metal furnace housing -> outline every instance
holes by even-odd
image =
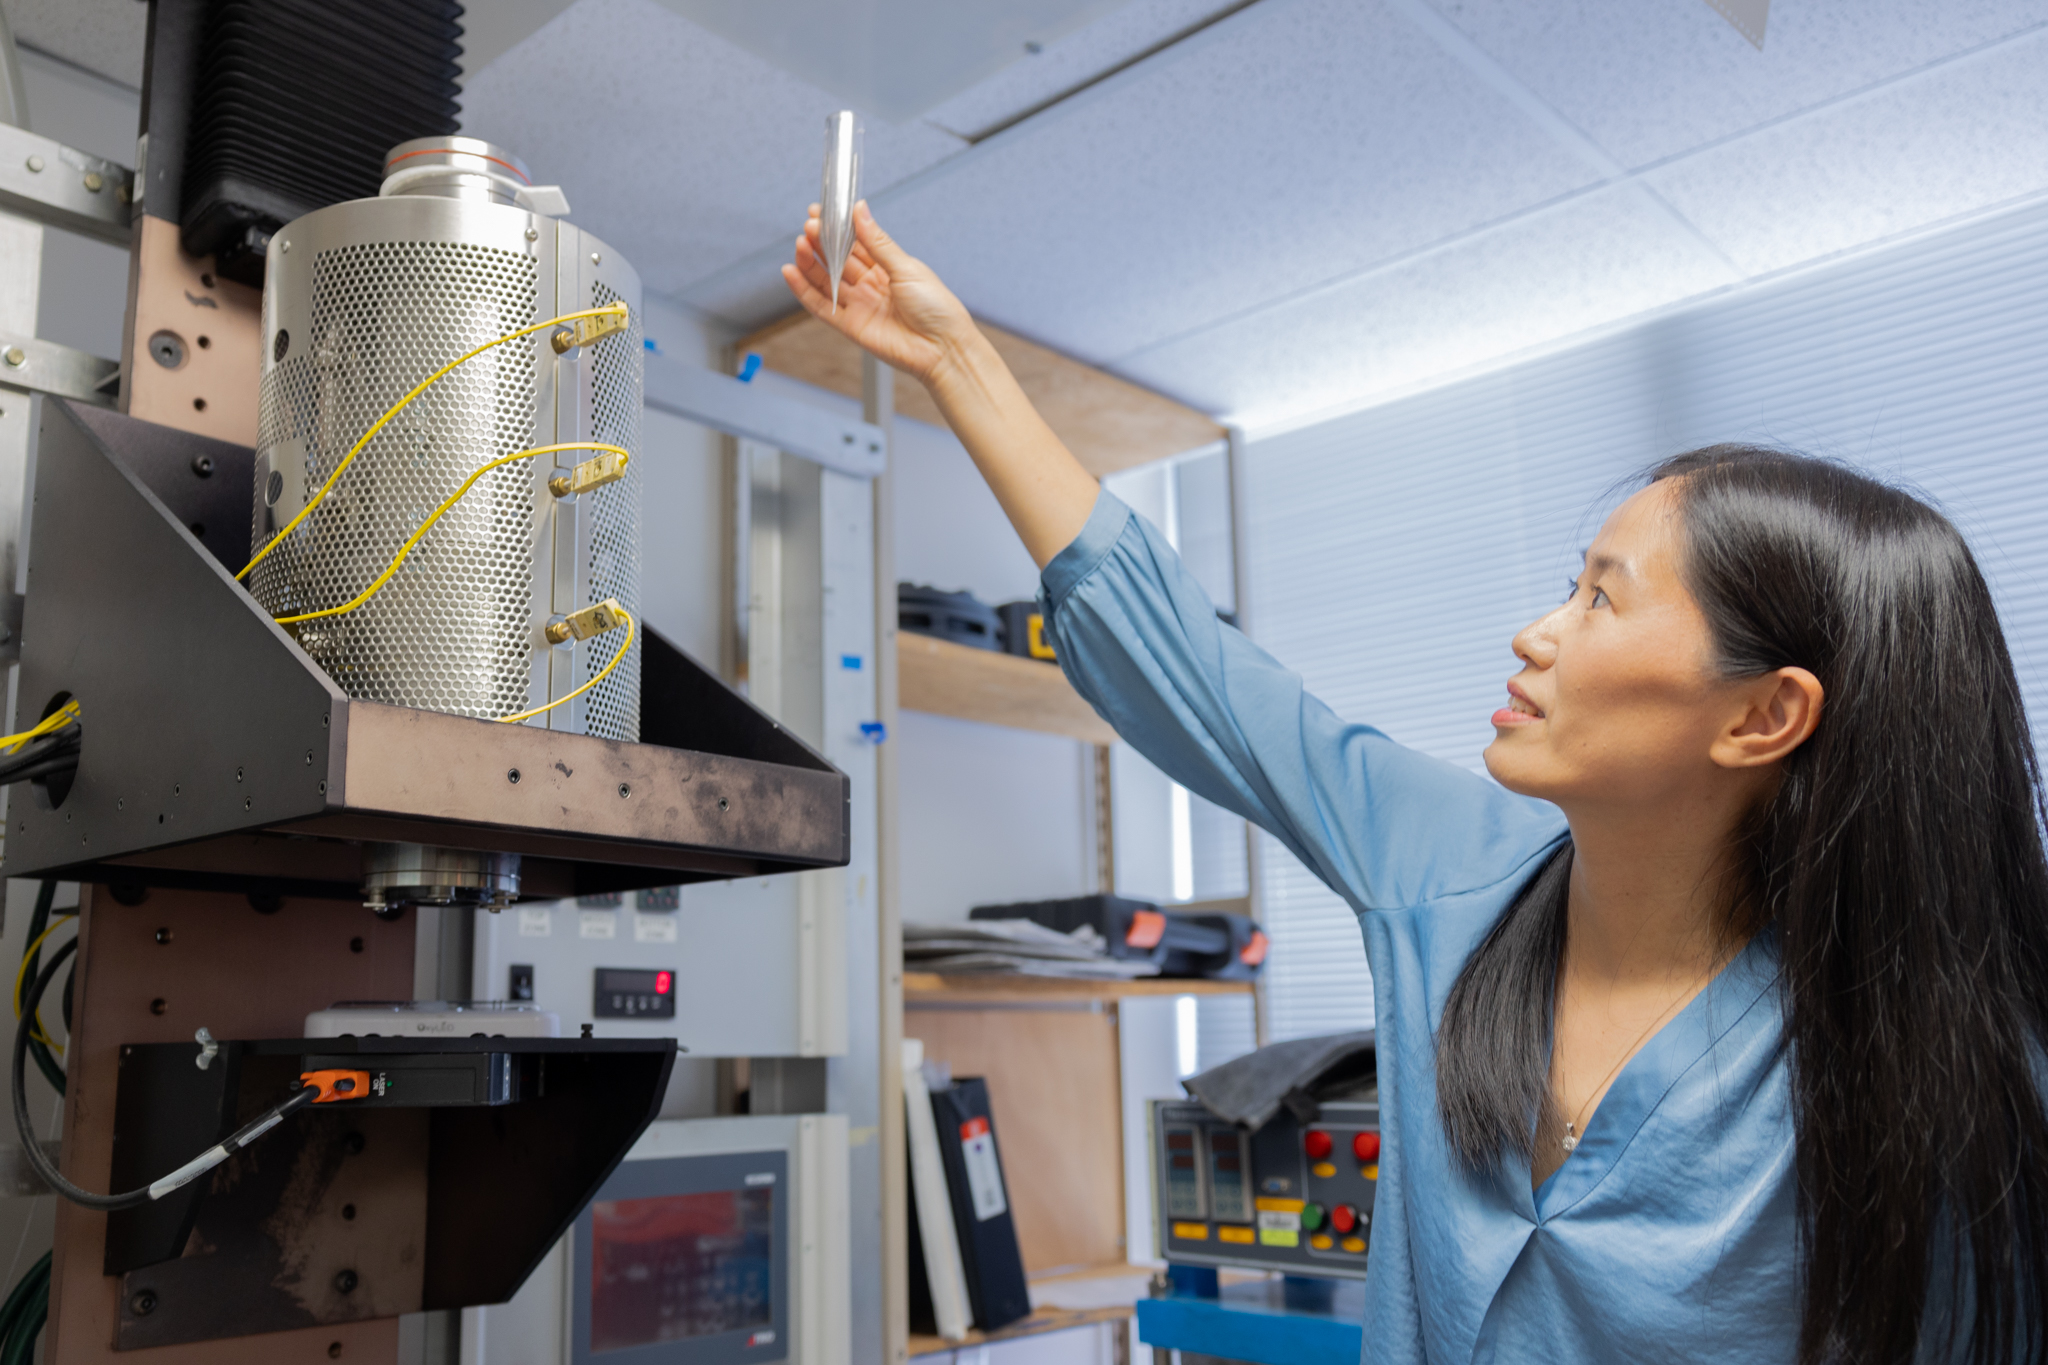
[[[640,278],[607,244],[554,215],[566,211],[558,190],[536,189],[516,156],[476,139],[441,136],[394,147],[379,197],[332,205],[287,224],[269,245],[252,546],[259,548],[298,514],[377,419],[443,364],[485,343],[559,315],[621,302],[631,311],[628,329],[578,347],[554,328],[486,350],[433,383],[372,437],[313,514],[249,574],[251,592],[275,616],[341,605],[370,584],[442,501],[488,461],[534,447],[580,442],[618,445],[638,459],[643,370]],[[570,613],[613,598],[638,617],[641,476],[631,461],[621,479],[590,491],[557,497],[548,482],[594,453],[571,448],[493,469],[438,520],[379,594],[349,613],[289,626],[307,653],[350,697],[483,719],[508,717],[565,697],[604,671],[621,646],[616,632],[552,643],[546,629]],[[638,740],[641,648],[637,638],[615,670],[582,696],[532,718],[529,724],[616,740]]]

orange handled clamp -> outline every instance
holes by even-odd
[[[370,1073],[364,1070],[331,1069],[302,1073],[300,1078],[303,1087],[318,1087],[319,1093],[312,1103],[321,1104],[362,1098],[370,1093]]]

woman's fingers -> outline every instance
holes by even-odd
[[[831,281],[820,256],[810,243],[800,238],[797,242],[795,254],[795,268],[812,287],[830,293]]]
[[[905,266],[913,264],[913,259],[906,253],[879,227],[864,199],[855,205],[853,221],[857,243],[868,251],[875,262],[888,269],[893,278]]]

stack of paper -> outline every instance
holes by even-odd
[[[937,924],[903,924],[904,961],[906,969],[945,973],[1005,973],[1054,977],[1122,979],[1156,975],[1159,969],[1154,963],[1111,960],[1101,935],[1087,925],[1065,934],[1022,918]]]

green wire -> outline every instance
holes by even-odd
[[[0,1310],[0,1345],[0,1365],[31,1365],[37,1340],[48,1319],[51,1253],[46,1252],[21,1279]]]

